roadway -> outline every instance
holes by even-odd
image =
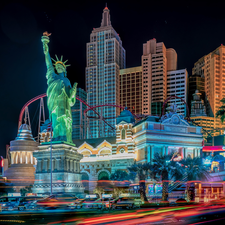
[[[144,208],[128,210],[119,209],[113,210],[107,211],[109,210],[80,209],[72,210],[55,209],[43,210],[15,211],[4,211],[0,213],[0,224],[44,224],[53,225],[72,224],[80,225],[87,224],[96,224],[101,225],[105,224],[122,225],[133,225],[140,224],[144,225],[151,224],[172,224],[176,223],[176,225],[199,224],[225,224],[225,206],[192,206],[188,205],[186,206],[182,206],[158,208]]]

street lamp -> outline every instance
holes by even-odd
[[[49,130],[50,127],[50,140],[51,138],[50,143],[50,195],[52,195],[52,136],[53,138],[52,131],[53,131],[52,128],[52,119],[50,121],[50,125],[49,123],[47,131],[48,130]],[[52,113],[51,114],[50,118],[52,118]]]

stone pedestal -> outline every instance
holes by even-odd
[[[73,145],[67,143],[59,142],[53,142],[52,145],[52,193],[70,193],[74,194],[78,196],[82,195],[84,191],[84,188],[81,181],[80,166],[80,161],[83,156],[77,152],[77,148]],[[35,182],[33,188],[33,193],[46,194],[50,194],[50,157],[51,143],[44,143],[39,146],[39,150],[32,153],[37,160],[37,165],[35,177]]]

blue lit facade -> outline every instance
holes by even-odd
[[[93,29],[93,30],[90,36],[90,41],[87,45],[87,56],[86,79],[87,102],[91,106],[103,105],[108,104],[115,104],[120,105],[120,86],[119,77],[120,69],[125,68],[125,51],[122,46],[122,42],[119,36],[116,32],[111,25],[110,17],[108,8],[106,7],[103,12],[103,16],[101,26],[100,28]],[[88,113],[88,138],[92,138],[105,137],[115,136],[115,132],[108,126],[103,124],[102,120],[98,120],[96,114],[90,110]],[[107,107],[103,107],[99,108],[96,108],[96,111],[105,118],[109,118],[105,120],[114,127],[116,123],[115,120],[116,116],[118,116],[120,112],[119,108]]]
[[[71,108],[72,114],[72,121],[73,119],[72,128],[72,139],[82,139],[86,138],[86,121],[84,117],[84,110],[87,108],[86,105],[81,102],[77,100],[76,101],[75,105]],[[77,96],[86,102],[87,100],[87,95],[86,91],[80,88],[77,88]]]

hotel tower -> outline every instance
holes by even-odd
[[[122,46],[122,42],[118,34],[111,25],[110,14],[109,10],[106,6],[103,11],[101,26],[98,28],[94,28],[90,36],[90,41],[86,47],[86,53],[87,57],[86,64],[86,81],[87,101],[90,106],[94,106],[114,104],[120,105],[120,69],[125,68],[125,51]],[[115,129],[116,122],[115,118],[119,115],[120,109],[115,107],[104,106],[95,108],[99,115],[90,110],[87,114],[88,131],[88,138],[108,137],[115,136]],[[106,125],[101,119],[102,116],[111,126]]]

